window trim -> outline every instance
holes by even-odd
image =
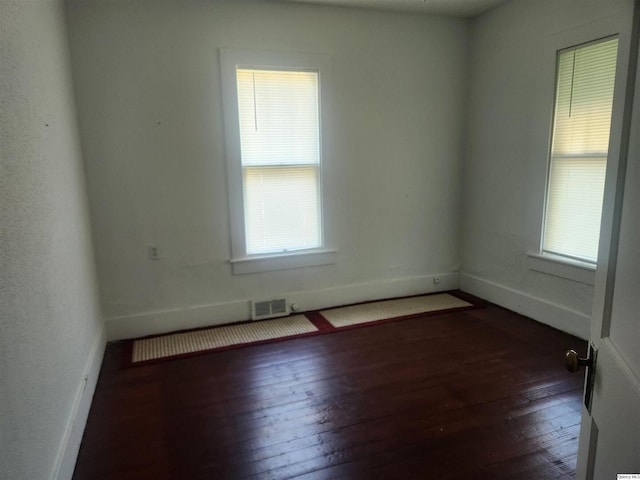
[[[551,183],[551,174],[555,128],[555,120],[558,98],[558,86],[560,71],[560,58],[562,54],[616,39],[618,40],[614,87],[614,92],[612,100],[612,109],[609,142],[607,148],[605,171],[605,178],[610,159],[614,128],[615,105],[618,88],[618,78],[620,71],[620,33],[611,33],[556,49],[554,65],[554,92],[551,110],[549,134],[548,139],[545,184],[543,200],[542,217],[540,226],[539,253],[535,254],[527,252],[527,255],[554,261],[560,264],[573,266],[578,265],[593,266],[594,271],[598,260],[592,261],[588,259],[573,257],[568,254],[545,249],[545,241],[547,222],[549,191]],[[581,155],[570,155],[578,158],[595,157],[594,152]],[[564,270],[570,273],[565,277],[574,280],[575,275],[570,274],[571,270]],[[546,271],[542,269],[537,271]]]
[[[330,82],[331,64],[329,55],[316,53],[297,53],[221,48],[220,53],[220,69],[222,93],[228,192],[231,253],[230,261],[234,275],[332,264],[336,262],[337,250],[328,247],[327,222],[325,195],[325,171],[326,167],[325,130],[326,96],[327,86]],[[318,167],[320,190],[321,218],[321,244],[319,248],[305,249],[273,254],[247,254],[246,245],[242,172],[236,71],[237,67],[309,71],[318,71],[320,139],[320,163]]]
[[[230,260],[234,274],[246,274],[305,267],[314,266],[328,265],[336,263],[337,251],[329,249],[315,249],[311,250],[302,250],[286,253],[267,255],[253,255],[242,258],[234,258]]]
[[[595,283],[595,275],[596,265],[591,263],[551,253],[545,252],[538,253],[534,252],[526,252],[528,269],[534,271],[558,277],[593,286]]]
[[[527,222],[531,228],[528,234],[524,252],[528,269],[540,272],[545,268],[533,268],[537,258],[530,261],[531,257],[545,256],[539,264],[551,266],[554,261],[563,267],[566,261],[560,257],[551,260],[551,255],[542,252],[543,236],[542,227],[545,221],[545,212],[548,163],[553,131],[550,127],[553,122],[557,68],[557,52],[569,48],[608,37],[618,36],[619,41],[618,58],[623,60],[617,62],[614,100],[603,204],[603,212],[613,200],[622,142],[621,140],[628,65],[624,59],[628,58],[630,45],[629,32],[620,28],[620,17],[613,15],[585,24],[577,25],[573,28],[553,33],[542,39],[541,50],[549,52],[545,57],[544,74],[547,79],[544,88],[544,97],[553,99],[553,103],[549,101],[545,110],[546,131],[538,137],[536,155],[547,162],[537,162],[532,172],[536,181],[529,184],[529,204],[531,208],[527,213]],[[575,279],[561,268],[553,272],[545,272],[570,281]],[[608,248],[600,238],[599,253]],[[606,258],[601,258],[593,268],[601,268],[601,262],[606,263]]]

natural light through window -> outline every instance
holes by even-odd
[[[320,176],[320,149],[318,71],[302,71],[238,68],[237,73],[238,111],[239,115],[246,251],[247,255],[272,254],[322,247]]]
[[[616,37],[559,52],[553,132],[547,191],[543,245],[543,251],[592,263],[596,262],[598,249],[600,224],[613,101],[618,41]]]

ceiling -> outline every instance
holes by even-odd
[[[291,2],[316,4],[321,5],[333,5],[358,8],[367,8],[434,15],[442,15],[471,18],[481,14],[509,0],[286,0]]]

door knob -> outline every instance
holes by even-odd
[[[583,366],[591,367],[593,364],[592,358],[580,358],[578,354],[575,350],[568,350],[566,353],[566,366],[569,372],[575,373]]]
[[[576,372],[583,366],[587,367],[584,401],[584,404],[588,412],[591,413],[591,406],[593,395],[593,390],[595,383],[596,366],[598,350],[591,342],[589,345],[588,358],[580,358],[575,350],[568,350],[566,353],[566,366],[569,372]]]

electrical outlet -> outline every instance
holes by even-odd
[[[433,283],[436,285],[440,283],[440,278],[438,276],[434,276],[436,277],[433,277]]]
[[[148,256],[150,260],[158,260],[159,258],[158,247],[156,246],[151,245],[149,246],[148,247]]]

